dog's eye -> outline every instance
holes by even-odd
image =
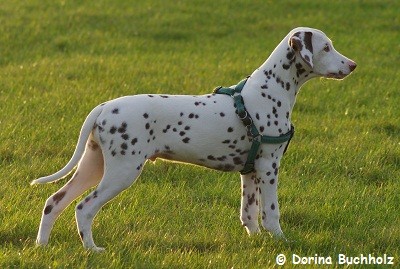
[[[323,50],[326,52],[329,52],[330,50],[330,48],[328,44],[326,44]]]

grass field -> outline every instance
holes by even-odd
[[[328,268],[343,268],[335,261],[339,253],[349,256],[369,255],[394,257],[395,266],[363,266],[363,268],[394,268],[400,265],[400,75],[398,65],[400,61],[400,2],[395,0],[333,1],[324,0],[280,1],[209,0],[179,1],[147,0],[143,1],[105,0],[92,1],[8,0],[0,3],[0,268],[276,268],[275,258],[280,252],[287,256],[290,269],[292,255],[307,256],[331,256],[334,264]],[[336,49],[358,62],[355,73],[343,81],[316,79],[307,83],[299,94],[293,115],[296,134],[281,165],[279,190],[282,227],[290,242],[275,241],[265,232],[258,236],[248,237],[239,220],[240,194],[239,174],[222,173],[197,167],[159,161],[147,166],[139,180],[100,211],[93,226],[95,241],[108,249],[102,254],[87,252],[82,247],[75,227],[74,204],[65,211],[56,224],[48,248],[37,248],[34,243],[44,202],[62,183],[30,187],[30,180],[55,172],[65,164],[72,155],[83,119],[95,105],[115,97],[141,93],[204,94],[219,85],[232,85],[250,73],[262,63],[286,34],[296,26],[308,26],[320,29],[333,39]]]

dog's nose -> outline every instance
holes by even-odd
[[[357,67],[357,64],[355,62],[351,62],[349,65],[349,68],[351,72]]]

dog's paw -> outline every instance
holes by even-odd
[[[260,229],[258,225],[247,224],[242,225],[244,226],[249,236],[256,235],[256,234],[260,234],[261,230],[260,232]]]
[[[43,247],[47,246],[48,242],[44,240],[38,239],[36,239],[35,245],[38,247]]]
[[[30,182],[31,187],[33,185],[35,185],[39,183],[39,182],[37,179]]]
[[[95,246],[91,248],[88,250],[95,252],[104,252],[105,250],[105,248],[101,247],[99,247]]]
[[[272,236],[274,240],[275,240],[284,244],[289,244],[289,245],[294,243],[297,241],[293,239],[290,239],[283,234],[279,236],[274,236],[274,235]]]
[[[276,240],[284,242],[287,242],[288,240],[284,234],[283,233],[275,234],[271,233],[272,237]]]

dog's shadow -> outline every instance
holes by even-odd
[[[25,227],[21,224],[17,224],[9,230],[5,231],[5,230],[0,231],[0,245],[2,246],[11,245],[16,248],[21,249],[25,247],[27,245],[32,245],[34,241],[32,237],[32,231],[28,228]]]
[[[167,252],[192,253],[192,252],[197,253],[203,253],[218,252],[220,249],[221,245],[215,242],[204,242],[196,241],[192,240],[194,241],[176,242],[165,242],[161,243],[162,245],[161,249],[163,252]],[[141,243],[145,245],[143,246],[153,247],[161,244],[159,243],[161,242],[154,240],[150,239],[146,239]]]

